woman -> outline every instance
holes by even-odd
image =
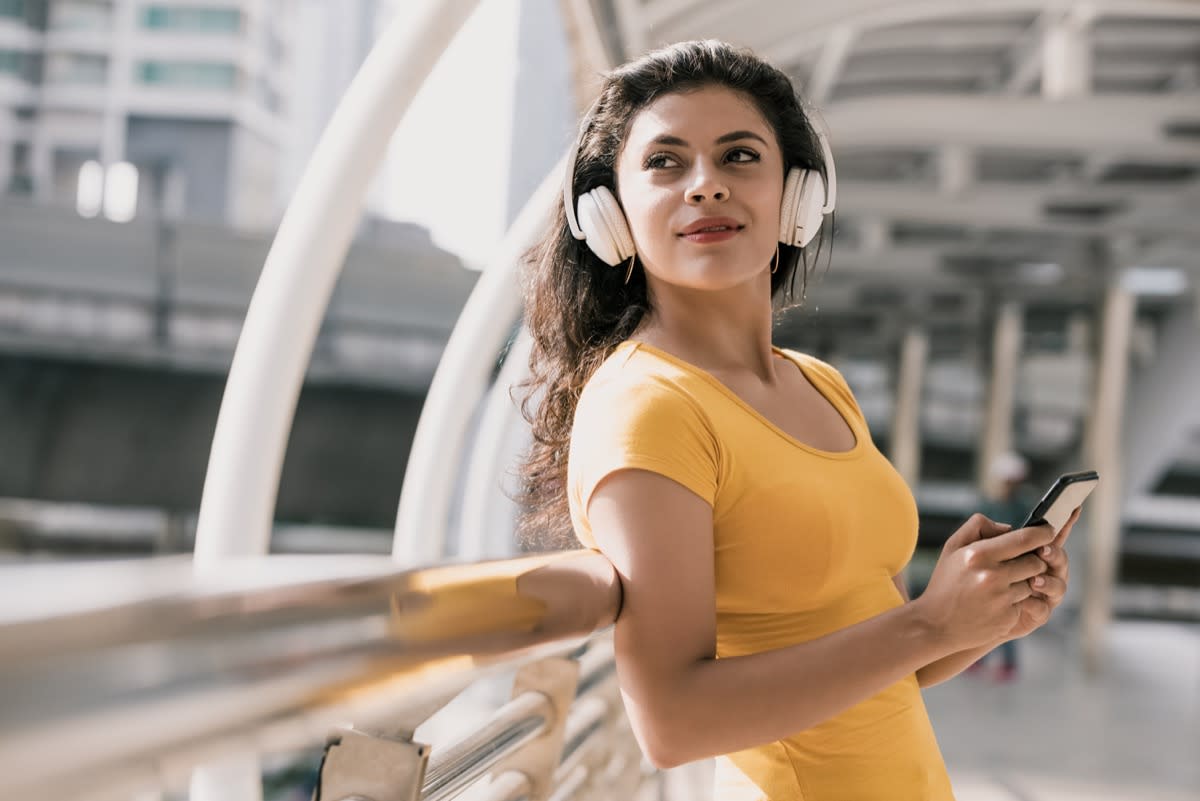
[[[950,538],[924,595],[909,602],[899,575],[915,549],[918,513],[909,489],[871,442],[862,414],[840,373],[815,358],[772,345],[773,302],[788,295],[797,270],[803,287],[822,212],[829,211],[823,178],[832,168],[787,76],[747,53],[718,42],[689,42],[658,50],[611,73],[582,129],[563,204],[527,263],[526,320],[534,340],[530,394],[534,444],[523,470],[524,532],[573,532],[581,543],[605,553],[620,574],[625,599],[614,632],[620,684],[636,736],[651,762],[664,767],[717,755],[717,798],[792,801],[951,799],[952,791],[918,688],[951,678],[1000,641],[1022,636],[1043,623],[1065,593],[1068,562],[1050,527],[1012,531],[977,514]]]

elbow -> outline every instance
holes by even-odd
[[[684,757],[676,750],[657,744],[652,746],[642,740],[641,744],[643,753],[649,763],[658,770],[665,770],[678,767],[692,760]]]
[[[919,689],[923,689],[937,685],[949,679],[949,676],[940,676],[930,670],[922,669],[916,672],[916,677]]]
[[[657,769],[664,770],[677,767],[701,757],[687,752],[686,732],[679,731],[679,727],[670,725],[669,719],[661,717],[637,718],[630,716],[634,735],[646,760]]]

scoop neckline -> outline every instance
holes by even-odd
[[[806,368],[801,358],[795,358],[786,351],[772,343],[772,352],[795,365],[809,383],[835,411],[851,431],[855,439],[855,444],[850,450],[842,451],[824,450],[800,441],[779,427],[735,392],[709,372],[653,345],[635,340],[625,340],[619,347],[631,346],[635,350],[642,350],[689,372],[706,381],[766,427],[794,447],[824,458],[839,460],[854,458],[860,455],[864,447],[864,437],[855,422],[847,417],[838,404],[832,400],[822,386],[822,380],[814,378]]]

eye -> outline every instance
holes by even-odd
[[[743,147],[739,147],[731,150],[727,153],[726,158],[734,163],[752,163],[760,160],[759,154],[750,148]]]
[[[672,155],[665,153],[656,153],[647,157],[643,163],[643,169],[660,169],[672,166],[678,166],[678,162]]]

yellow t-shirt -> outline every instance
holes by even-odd
[[[808,641],[875,616],[904,603],[892,580],[908,562],[916,546],[918,519],[915,501],[906,483],[872,443],[866,422],[843,377],[830,365],[807,355],[775,348],[776,354],[793,362],[850,425],[858,442],[849,452],[827,452],[807,446],[784,433],[709,373],[646,344],[626,341],[615,350],[586,384],[577,407],[570,447],[567,484],[573,528],[584,547],[596,548],[585,509],[594,489],[605,476],[621,468],[639,468],[662,474],[690,489],[713,506],[717,659],[750,654]],[[953,801],[952,789],[914,674],[833,718],[787,738],[717,758],[716,799],[726,801]]]

